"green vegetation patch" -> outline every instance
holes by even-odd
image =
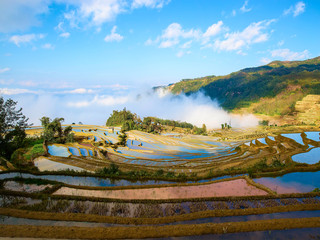
[[[184,93],[188,95],[201,91],[210,98],[218,100],[224,109],[228,110],[232,110],[237,108],[248,107],[253,103],[259,102],[263,98],[266,102],[262,102],[253,110],[257,113],[261,113],[271,115],[280,115],[287,114],[293,111],[293,107],[298,100],[309,94],[320,94],[320,57],[312,59],[298,62],[273,62],[268,65],[254,68],[247,68],[228,75],[219,77],[213,76],[188,80],[183,80],[175,84],[171,90],[174,94]],[[300,88],[293,88],[290,86],[296,86]]]
[[[204,124],[201,129],[195,126],[190,123],[158,118],[154,117],[146,117],[142,119],[136,114],[135,114],[125,108],[121,111],[116,111],[115,109],[107,120],[106,126],[121,126],[121,129],[125,131],[134,130],[138,130],[150,133],[160,133],[166,128],[163,126],[169,126],[175,128],[180,128],[187,129],[195,134],[206,134],[206,127]]]

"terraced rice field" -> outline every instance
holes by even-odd
[[[36,158],[34,162],[40,171],[35,173],[8,172],[0,173],[0,181],[3,187],[0,191],[0,216],[1,221],[0,236],[48,238],[53,237],[84,239],[119,238],[147,238],[187,237],[193,239],[217,237],[227,239],[254,237],[278,237],[289,236],[316,237],[320,228],[320,193],[312,192],[315,188],[320,188],[320,172],[291,172],[275,177],[251,178],[251,174],[241,174],[237,176],[220,175],[222,177],[200,178],[210,172],[233,168],[251,166],[264,160],[269,164],[276,159],[279,164],[304,163],[308,166],[317,166],[319,160],[318,151],[320,147],[319,132],[288,133],[245,141],[222,141],[218,138],[203,136],[192,136],[173,133],[154,135],[137,131],[130,131],[126,147],[111,148],[108,143],[117,143],[120,129],[95,126],[81,126],[74,128],[74,133],[83,139],[77,143],[63,144],[49,144],[49,156]],[[187,176],[198,174],[197,181],[141,180],[115,179],[93,176],[69,176],[53,171],[60,170],[88,171],[92,173],[105,167],[109,167],[111,163],[117,164],[122,171],[142,171],[155,172],[161,170]]]
[[[289,158],[296,162],[303,163],[314,164],[319,161],[319,149],[320,145],[319,132],[293,133],[270,136],[249,141],[239,141],[235,142],[223,141],[214,137],[174,134],[155,135],[138,131],[130,131],[128,134],[127,146],[115,149],[109,146],[108,143],[117,143],[120,128],[110,128],[94,126],[75,127],[73,130],[76,135],[84,137],[84,140],[80,143],[64,145],[53,144],[48,146],[50,156],[49,161],[56,161],[65,164],[70,164],[71,168],[78,167],[90,171],[94,171],[113,162],[125,169],[137,169],[151,171],[156,171],[159,169],[165,169],[170,172],[189,174],[195,173],[200,174],[204,174],[210,170],[222,170],[228,167],[236,168],[252,164],[258,159],[271,158],[276,155],[286,156],[282,159]]]

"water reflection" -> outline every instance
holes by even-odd
[[[267,177],[254,179],[254,181],[261,184],[266,186],[280,194],[289,193],[304,193],[309,192],[315,189],[316,188],[320,188],[320,173],[319,171],[317,172],[303,172],[291,173],[281,176],[273,178],[271,177]]]

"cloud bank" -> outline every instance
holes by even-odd
[[[89,89],[79,88],[81,89],[65,90],[58,92],[34,92],[30,90],[22,89],[0,89],[0,94],[4,95],[6,98],[11,97],[23,108],[23,113],[36,125],[40,124],[39,119],[43,116],[49,116],[50,118],[63,117],[66,119],[66,123],[79,122],[90,124],[104,125],[113,110],[121,110],[125,107],[131,111],[136,113],[142,117],[151,116],[162,118],[189,122],[200,127],[204,124],[209,128],[220,128],[222,123],[230,123],[234,127],[247,127],[257,125],[258,121],[254,116],[250,115],[241,116],[230,114],[222,109],[219,105],[217,101],[213,101],[208,97],[201,93],[188,97],[184,95],[173,95],[166,90],[161,88],[155,91],[145,91],[139,94],[135,91],[109,92],[96,92]]]

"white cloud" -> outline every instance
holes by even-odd
[[[20,94],[31,93],[35,93],[35,91],[33,91],[26,89],[20,89],[16,88],[14,89],[4,88],[0,88],[0,96],[1,94],[4,95],[15,95]]]
[[[117,15],[125,11],[126,1],[122,0],[58,0],[58,1],[75,7],[75,9],[65,14],[65,18],[70,21],[70,22],[73,27],[78,24],[76,23],[89,21],[91,25],[98,26],[106,22],[111,21],[115,19]]]
[[[274,20],[265,21],[261,21],[256,23],[252,23],[241,32],[237,31],[238,32],[226,33],[223,40],[218,40],[220,39],[215,40],[214,44],[214,48],[218,50],[230,51],[239,50],[245,47],[248,47],[253,44],[263,42],[268,40],[269,34],[264,32],[263,32]]]
[[[68,38],[70,37],[70,33],[65,31],[64,26],[63,28],[64,22],[59,22],[59,23],[54,29],[58,32],[60,32],[59,36],[64,38]]]
[[[139,8],[143,7],[154,8],[162,8],[162,7],[170,2],[170,0],[134,0],[132,3],[132,8]]]
[[[11,80],[4,79],[0,79],[0,84],[5,85],[10,85],[14,83],[14,80],[10,79]]]
[[[170,0],[134,0],[130,1],[126,0],[55,0],[61,3],[64,3],[73,7],[70,11],[64,14],[65,19],[70,22],[71,27],[79,27],[80,24],[95,26],[99,29],[101,25],[107,22],[113,21],[119,14],[127,12],[131,9],[135,9],[143,7],[152,8],[161,8],[170,2]]]
[[[52,44],[48,43],[44,44],[41,46],[43,49],[48,49],[53,50],[54,48],[54,46]]]
[[[252,8],[247,8],[248,4],[248,0],[246,0],[244,4],[240,9],[241,12],[248,12],[252,10]]]
[[[171,40],[165,40],[160,43],[159,48],[168,48],[176,45],[180,42],[179,41],[178,39],[173,39]]]
[[[180,48],[186,49],[191,47],[192,41],[191,39],[190,41],[186,42],[182,45],[181,44]]]
[[[119,41],[123,40],[123,36],[119,35],[121,34],[116,33],[117,26],[114,26],[111,31],[111,34],[108,35],[103,39],[107,42],[111,42],[115,41],[119,42]]]
[[[10,71],[10,68],[7,67],[5,68],[0,69],[0,74],[5,72]]]
[[[203,37],[210,37],[214,36],[218,34],[222,31],[223,27],[222,29],[223,22],[222,21],[218,21],[218,22],[210,26],[203,35]]]
[[[151,8],[161,8],[170,2],[170,0],[24,0],[0,0],[0,32],[4,32],[23,31],[28,29],[33,26],[41,26],[40,16],[49,12],[49,6],[52,4],[65,4],[68,11],[64,13],[64,18],[69,22],[71,27],[78,27],[82,23],[85,27],[90,26],[94,26],[98,28],[103,24],[114,20],[119,14],[128,12],[132,9],[144,7]],[[62,24],[54,28],[58,31],[63,32],[63,21]]]
[[[59,32],[64,32],[64,27],[63,29],[64,22],[59,22],[59,23],[54,29]]]
[[[66,32],[62,33],[58,36],[65,38],[69,38],[70,37],[70,33],[69,32]]]
[[[40,40],[38,39],[42,39],[46,36],[43,34],[27,34],[23,35],[15,35],[10,37],[9,41],[13,43],[19,47],[21,43],[29,43],[33,41]]]
[[[287,8],[284,12],[284,15],[288,15],[291,14],[295,17],[303,13],[304,11],[305,13],[305,8],[306,6],[304,2],[301,1],[297,3],[296,4],[295,6],[291,6],[288,10]]]
[[[48,8],[49,0],[26,0],[28,1],[20,0],[0,0],[0,32],[4,32],[23,31],[28,29],[33,26],[37,26],[41,24],[38,18],[39,15],[44,14],[48,12]]]
[[[97,88],[101,89],[102,88],[116,90],[125,90],[129,89],[129,86],[125,85],[115,84],[111,85],[96,85],[91,87],[93,88]]]
[[[127,102],[128,102],[129,98],[126,96],[118,96],[120,97],[113,96],[109,96],[101,95],[103,96],[96,95],[93,100],[89,101],[88,100],[86,101],[68,102],[67,105],[71,107],[75,107],[79,108],[83,107],[94,106],[98,105],[103,106],[114,106],[124,104]]]
[[[33,87],[38,85],[38,83],[33,81],[23,81],[19,82],[19,85],[29,87]]]
[[[198,30],[191,29],[187,31],[183,29],[181,25],[177,23],[171,23],[164,31],[162,37],[164,39],[176,39],[181,37],[184,38],[190,38],[199,37],[200,33],[200,31]]]
[[[261,59],[260,62],[265,65],[266,64],[270,63],[272,61],[268,58],[265,58],[265,57]]]
[[[303,2],[298,2],[295,7],[294,11],[293,12],[294,17],[295,17],[301,14],[305,11],[305,3]]]
[[[280,40],[282,41],[279,41],[277,45],[280,47],[280,46],[284,45],[285,41],[284,43],[284,40]]]
[[[191,51],[184,51],[183,50],[179,51],[176,55],[179,59],[180,58],[185,55],[187,54],[191,54]]]
[[[184,30],[180,24],[178,23],[172,23],[164,30],[163,31],[161,36],[159,36],[154,40],[148,39],[145,44],[147,45],[158,44],[159,42],[159,48],[167,48],[172,47],[180,43],[181,39],[200,39],[202,34],[200,30],[191,29],[189,30]]]
[[[79,88],[76,89],[68,91],[64,91],[63,93],[78,94],[90,94],[95,92],[91,89]]]
[[[145,43],[146,46],[150,46],[154,44],[154,41],[153,40],[149,38]]]
[[[290,61],[295,60],[302,60],[307,58],[310,57],[310,54],[308,50],[305,50],[301,52],[294,52],[288,49],[278,49],[271,51],[272,58],[273,57],[279,57],[284,60]]]
[[[129,88],[128,86],[124,85],[116,84],[114,84],[112,85],[106,87],[113,89],[114,90],[125,90]]]

